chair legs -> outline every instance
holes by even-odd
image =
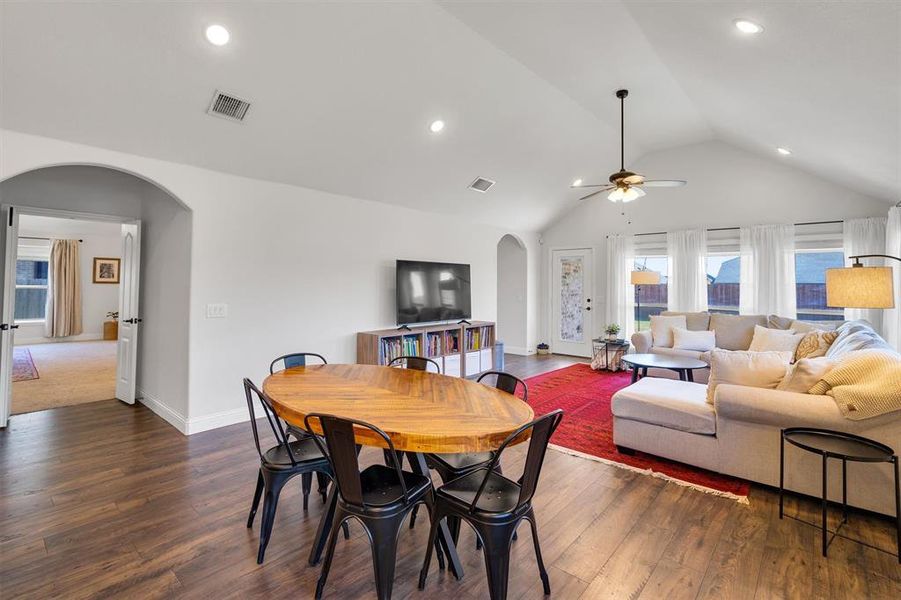
[[[301,475],[302,484],[303,502],[303,510],[306,512],[308,509],[308,500],[312,485],[312,472],[308,472]]]
[[[325,473],[317,472],[318,492],[322,498],[322,502],[325,503],[327,499],[327,491],[330,480],[328,476]]]
[[[269,541],[274,520],[279,496],[284,485],[292,474],[287,476],[281,473],[262,469],[261,472],[264,482],[264,489],[265,493],[264,498],[262,522],[260,532],[260,538],[258,556],[257,563],[261,565],[264,559],[265,551]]]
[[[251,528],[257,511],[260,499],[261,498],[264,486],[264,481],[262,473],[262,469],[258,473],[258,477],[251,507],[247,522],[247,528]]]
[[[535,519],[534,513],[531,509],[526,517],[530,522],[534,547],[540,576],[543,586],[545,595],[551,595],[551,590],[548,574],[544,565],[541,553],[537,527]]]

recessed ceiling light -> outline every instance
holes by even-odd
[[[776,150],[779,154],[786,156],[793,154],[791,150],[783,147],[777,147]]]
[[[582,179],[577,179],[572,182],[572,187],[578,187],[582,185],[583,181]]]
[[[445,122],[439,119],[432,122],[429,126],[429,130],[433,133],[440,133],[445,127]]]
[[[764,28],[760,25],[752,21],[745,19],[736,19],[734,22],[735,27],[743,33],[748,34],[758,34],[763,32]]]
[[[230,38],[230,34],[226,28],[217,24],[207,27],[205,34],[208,41],[212,44],[218,46],[222,46],[228,43]]]

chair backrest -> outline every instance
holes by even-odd
[[[270,374],[292,367],[302,366],[306,366],[308,357],[314,357],[323,363],[321,364],[327,364],[326,359],[320,354],[308,352],[302,352],[298,353],[293,353],[278,357],[270,365]]]
[[[389,361],[388,366],[391,366],[397,364],[403,364],[404,368],[423,371],[429,371],[429,365],[432,365],[437,373],[441,375],[441,366],[434,360],[429,358],[416,356],[399,356]]]
[[[502,453],[508,445],[517,440],[531,429],[529,445],[522,476],[519,481],[520,493],[517,505],[514,511],[531,501],[537,488],[537,484],[550,438],[562,419],[563,415],[563,409],[557,409],[522,426],[508,436],[496,452],[486,471],[485,476],[470,506],[470,512],[474,512],[478,502],[492,474],[500,459]]]
[[[388,450],[402,490],[404,502],[408,502],[408,493],[403,476],[400,461],[394,446],[389,436],[377,426],[361,421],[327,414],[311,413],[305,417],[305,427],[308,431],[313,432],[312,424],[318,422],[322,431],[322,437],[316,435],[312,436],[322,452],[326,456],[335,475],[335,479],[339,494],[346,503],[363,509],[367,508],[363,500],[360,470],[358,459],[358,448],[355,441],[354,426],[370,429],[383,439]]]
[[[528,386],[523,380],[509,373],[501,371],[487,371],[478,377],[477,382],[482,382],[483,379],[493,376],[495,377],[495,382],[494,387],[511,394],[515,395],[516,391],[520,385],[523,389],[523,393],[522,400],[528,401]]]
[[[262,461],[263,456],[255,413],[254,395],[262,407],[265,415],[278,444],[284,448],[293,465],[297,464],[294,456],[288,443],[286,434],[281,422],[274,410],[268,397],[252,383],[249,378],[244,378],[243,382],[250,418],[251,425],[256,448]]]

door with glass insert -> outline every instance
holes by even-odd
[[[591,337],[594,330],[592,318],[596,311],[592,305],[593,285],[593,253],[591,249],[572,249],[552,251],[552,320],[551,349],[554,353],[590,357],[592,349]]]

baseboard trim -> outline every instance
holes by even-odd
[[[238,423],[244,422],[249,420],[248,410],[244,408],[225,411],[188,419],[184,433],[190,435]]]
[[[104,339],[101,333],[93,333],[91,334],[83,334],[61,338],[51,338],[43,337],[25,338],[17,337],[15,340],[15,346],[28,345],[74,342],[89,341],[96,341]]]
[[[189,435],[189,420],[185,417],[164,404],[157,399],[140,389],[136,389],[137,401],[138,401],[178,430],[185,435]]]

